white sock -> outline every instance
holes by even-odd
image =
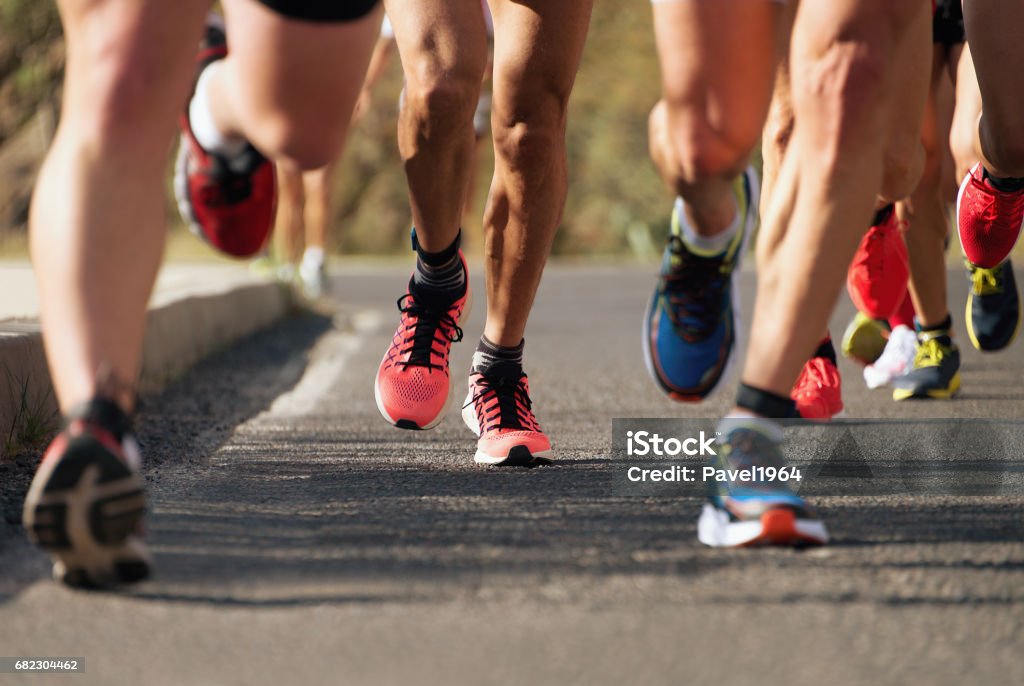
[[[741,217],[738,206],[733,222],[722,231],[712,236],[705,236],[698,234],[690,224],[685,214],[685,204],[682,198],[676,197],[676,211],[682,232],[682,238],[685,244],[697,251],[704,253],[719,253],[725,250],[740,228]]]
[[[215,70],[222,68],[222,61],[215,61],[203,70],[198,79],[194,95],[189,105],[189,118],[193,134],[196,140],[205,151],[230,161],[240,156],[246,149],[248,144],[244,137],[236,136],[225,136],[216,125],[210,108],[208,91],[210,79]]]
[[[322,247],[312,246],[305,249],[303,257],[303,264],[318,268],[324,264],[325,256],[325,252]]]

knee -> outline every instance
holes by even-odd
[[[492,135],[496,157],[513,170],[546,168],[564,158],[565,140],[569,94],[568,89],[547,87],[531,89],[513,100],[495,96],[492,113]]]
[[[721,126],[714,126],[709,122],[705,112],[691,108],[678,106],[662,101],[652,112],[649,121],[649,132],[652,156],[666,167],[661,171],[685,185],[693,185],[710,178],[732,177],[741,172],[745,166],[761,132],[757,126],[742,126],[741,122],[721,122]]]
[[[483,72],[483,65],[478,69],[471,65],[463,65],[447,67],[430,62],[415,67],[407,80],[402,107],[404,114],[412,119],[420,130],[429,130],[431,137],[470,130],[480,90]]]
[[[131,151],[149,153],[156,148],[163,150],[174,128],[179,105],[172,94],[166,77],[168,73],[162,58],[128,40],[107,40],[82,46],[70,54],[65,89],[65,121],[73,122],[68,128],[90,143],[112,152]]]

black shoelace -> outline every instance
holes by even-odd
[[[433,364],[431,360],[434,342],[439,332],[452,343],[462,341],[463,333],[457,322],[449,313],[447,305],[426,304],[417,300],[409,292],[397,300],[398,309],[416,320],[415,324],[406,327],[406,331],[414,329],[414,333],[406,347],[399,351],[403,355],[410,352],[408,359],[401,363],[406,370],[409,366],[420,366],[429,369],[443,369],[443,365]]]
[[[506,375],[490,375],[482,374],[477,382],[478,388],[477,392],[466,405],[472,404],[481,399],[489,393],[494,393],[498,403],[498,428],[520,430],[532,428],[524,426],[519,411],[519,402],[528,411],[532,409],[532,403],[527,392],[524,380],[526,376],[521,374],[517,377]],[[488,428],[492,425],[494,416],[485,417]]]
[[[670,253],[679,260],[664,277],[664,291],[669,301],[669,318],[678,331],[690,337],[700,338],[709,335],[719,323],[722,292],[728,275],[726,256],[702,257],[687,250],[679,236],[671,235],[668,240]]]

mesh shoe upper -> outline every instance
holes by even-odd
[[[448,400],[450,385],[449,357],[451,344],[462,340],[462,329],[458,326],[468,300],[468,286],[459,297],[454,299],[417,292],[414,284],[410,279],[409,291],[396,301],[402,316],[378,370],[375,386],[379,409],[390,422],[397,425],[403,422],[419,428],[430,428],[439,420]],[[464,270],[466,260],[460,255]]]
[[[979,162],[970,171],[963,181],[958,195],[957,208],[957,227],[962,249],[970,263],[988,269],[994,268],[1009,255],[1018,238],[1024,218],[1024,191],[1012,193],[998,191],[985,180],[983,166]]]

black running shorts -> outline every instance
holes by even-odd
[[[933,19],[933,43],[951,46],[964,43],[966,39],[962,9],[961,0],[938,0]]]
[[[294,19],[320,23],[353,21],[368,15],[377,5],[380,0],[258,0],[260,3],[283,16]]]

